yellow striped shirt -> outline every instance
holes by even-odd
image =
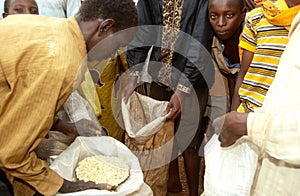
[[[281,26],[276,26],[270,23],[264,16],[262,8],[257,8],[248,13],[245,24],[240,43],[240,47],[254,53],[253,59],[243,81],[242,85],[239,90],[239,95],[241,100],[241,104],[238,109],[239,112],[247,112],[252,111],[256,108],[262,106],[266,94],[271,84],[276,73],[280,58],[288,42],[288,30]],[[287,9],[286,5],[282,8]]]

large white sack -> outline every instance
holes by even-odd
[[[105,190],[96,190],[92,189],[73,193],[62,194],[58,193],[55,195],[60,196],[109,196],[140,195],[151,196],[153,194],[150,188],[144,183],[143,178],[143,174],[140,167],[138,159],[135,156],[125,145],[111,137],[101,136],[103,137],[79,137],[64,151],[54,160],[50,167],[65,179],[72,181],[75,177],[75,172],[74,171],[78,163],[83,159],[87,157],[102,154],[100,155],[114,156],[118,157],[124,160],[129,165],[130,169],[130,175],[128,179],[123,183],[119,185],[116,192],[112,192]]]
[[[206,145],[204,150],[205,152],[205,163],[204,190],[201,196],[246,196],[250,195],[252,185],[255,174],[258,159],[258,155],[256,147],[253,144],[246,141],[240,140],[235,144],[231,146],[226,148],[222,148],[219,143],[217,134],[212,136],[212,137]]]

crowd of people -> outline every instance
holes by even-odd
[[[299,44],[300,0],[196,0],[192,1],[176,0],[138,0],[137,4],[131,0],[6,0],[0,3],[3,8],[3,18],[0,22],[0,37],[1,41],[0,56],[0,185],[5,183],[7,190],[3,190],[3,195],[53,195],[58,192],[68,193],[91,189],[113,189],[110,185],[79,181],[68,181],[49,168],[47,161],[52,152],[47,143],[54,143],[51,135],[58,134],[63,140],[59,153],[65,150],[78,136],[107,136],[112,137],[124,143],[125,131],[113,107],[123,100],[127,102],[134,90],[159,101],[169,101],[166,110],[169,119],[174,121],[174,141],[166,191],[170,193],[179,193],[183,190],[179,173],[178,155],[182,154],[187,181],[189,195],[194,196],[201,194],[199,188],[200,159],[202,155],[199,151],[206,135],[217,133],[222,147],[232,146],[241,138],[245,138],[259,148],[259,164],[250,194],[257,195],[297,195],[299,178],[299,111],[297,102],[298,98],[299,65],[296,48]],[[145,70],[151,77],[153,81],[142,81]],[[119,81],[121,74],[127,74],[127,81]],[[149,64],[145,64],[146,58],[150,59]],[[153,195],[159,195],[153,190]]]
[[[94,188],[103,189],[110,189],[111,187],[93,183],[85,183],[81,181],[71,182],[64,179],[50,169],[46,162],[37,157],[35,150],[58,119],[57,114],[67,100],[73,90],[78,90],[85,75],[87,67],[86,59],[88,53],[97,44],[103,40],[114,40],[110,47],[99,49],[100,54],[104,57],[114,53],[117,48],[123,47],[131,40],[134,33],[120,33],[117,40],[112,34],[137,25],[137,11],[133,1],[104,1],[94,0],[84,1],[76,15],[68,18],[49,17],[37,15],[39,12],[35,0],[7,0],[4,4],[6,8],[5,12],[8,16],[1,21],[1,35],[7,39],[0,42],[8,47],[3,48],[1,68],[1,131],[1,139],[6,142],[1,142],[1,168],[13,188],[13,195],[32,195],[36,194],[47,195],[53,195],[57,192],[65,193]]]

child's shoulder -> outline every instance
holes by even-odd
[[[268,25],[268,23],[264,15],[263,9],[261,7],[257,7],[259,8],[256,8],[247,13],[246,17],[246,21],[245,22],[249,24],[253,29],[259,28],[261,25],[264,26],[266,22]]]
[[[254,9],[247,13],[247,16],[251,19],[255,19],[264,17],[264,15],[262,7],[258,7]]]

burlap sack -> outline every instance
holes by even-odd
[[[171,159],[174,133],[174,121],[161,121],[159,125],[156,120],[165,112],[167,102],[157,101],[148,97],[135,93],[130,98],[130,108],[122,103],[122,107],[128,107],[129,111],[129,116],[123,115],[124,122],[128,121],[130,125],[129,127],[127,122],[125,124],[126,133],[125,138],[125,145],[138,157],[144,176],[144,180],[151,188],[154,194],[158,196],[165,195],[167,194],[167,186],[169,163]],[[150,125],[155,123],[155,126]]]

